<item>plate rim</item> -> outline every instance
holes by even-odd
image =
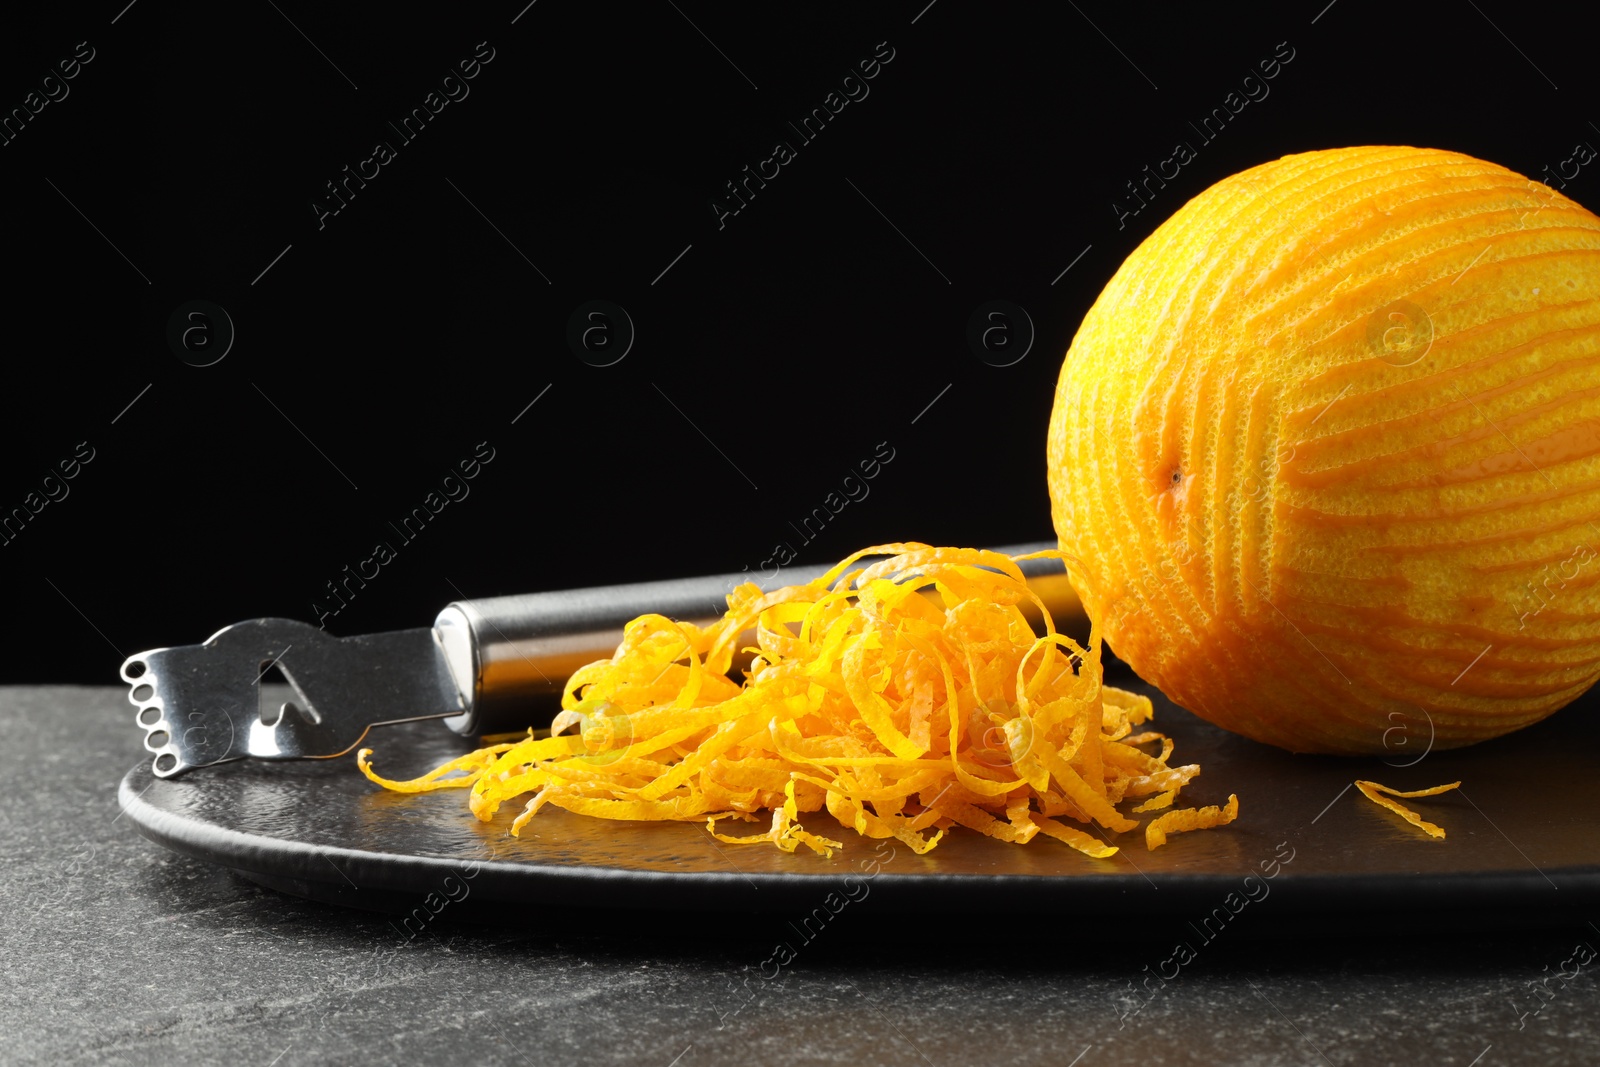
[[[118,786],[119,806],[142,835],[172,851],[279,882],[303,881],[359,904],[360,894],[425,898],[430,891],[417,888],[416,872],[423,869],[443,881],[475,864],[471,891],[501,904],[573,905],[652,911],[788,912],[865,881],[871,886],[859,902],[924,913],[964,910],[1000,899],[1019,911],[1040,912],[1069,907],[1101,907],[1115,915],[1188,915],[1208,911],[1249,874],[1163,873],[1158,893],[1141,873],[1109,872],[1082,879],[1012,872],[992,874],[879,871],[871,875],[830,869],[813,871],[651,871],[593,864],[544,864],[493,858],[466,858],[380,852],[254,834],[177,813],[144,800],[145,778],[156,780],[144,760],[125,773]],[[1551,884],[1591,899],[1600,897],[1599,864],[1540,869],[1450,873],[1301,873],[1286,869],[1277,873],[1274,889],[1288,889],[1274,910],[1294,914],[1370,912],[1375,907],[1412,912],[1514,907],[1550,891]],[[727,890],[744,899],[730,907]]]

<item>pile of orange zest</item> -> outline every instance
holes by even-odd
[[[1168,765],[1174,743],[1161,733],[1132,731],[1152,717],[1149,698],[1102,684],[1101,642],[1095,629],[1086,648],[1056,631],[1044,603],[1029,589],[1017,562],[1062,552],[1017,555],[897,542],[856,552],[813,582],[766,592],[749,582],[732,590],[724,618],[705,628],[651,614],[633,619],[613,657],[581,667],[569,680],[549,734],[480,750],[406,783],[382,779],[361,753],[360,770],[383,787],[408,791],[471,787],[470,810],[487,822],[507,800],[533,794],[511,828],[516,835],[546,804],[602,819],[703,821],[721,843],[805,847],[830,856],[843,845],[804,828],[800,816],[825,810],[842,826],[870,838],[893,838],[924,854],[957,824],[1007,842],[1026,843],[1041,832],[1097,859],[1119,851],[1104,838],[1140,825],[1117,809],[1125,799],[1151,797],[1135,811],[1166,809],[1201,768]],[[1148,827],[1147,846],[1155,849],[1169,833],[1226,823],[1238,812],[1235,797],[1226,808],[1184,809],[1160,816]],[[722,819],[754,821],[763,809],[772,813],[764,834],[720,833]],[[735,652],[754,635],[753,658],[742,684],[728,678]],[[1036,637],[1021,608],[1030,603],[1042,617],[1045,635]]]
[[[1446,837],[1445,831],[1437,825],[1423,819],[1415,812],[1390,797],[1413,798],[1435,796],[1459,787],[1460,781],[1415,791],[1400,791],[1373,781],[1356,780],[1355,784],[1362,794],[1375,803],[1399,815],[1408,822],[1420,828],[1434,838],[1442,839]]]

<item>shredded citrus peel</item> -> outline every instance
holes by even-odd
[[[452,788],[462,788],[472,785],[478,774],[489,765],[498,754],[511,748],[512,744],[499,744],[477,750],[447,763],[416,779],[399,781],[382,778],[371,770],[368,759],[373,752],[372,748],[362,748],[357,755],[358,766],[369,779],[389,790],[404,793],[420,793]],[[460,777],[444,777],[456,771],[464,772]]]
[[[1168,812],[1151,821],[1145,828],[1147,848],[1152,850],[1166,842],[1170,834],[1214,827],[1231,823],[1236,819],[1238,811],[1237,795],[1230,795],[1228,802],[1224,807],[1212,806],[1181,809]]]
[[[842,826],[870,838],[895,838],[922,855],[956,824],[1017,844],[1043,833],[1097,859],[1118,852],[1103,836],[1139,826],[1116,807],[1129,798],[1152,797],[1135,812],[1167,808],[1201,768],[1168,765],[1174,744],[1161,733],[1132,731],[1153,715],[1149,698],[1102,684],[1100,633],[1093,629],[1087,649],[1056,631],[1045,604],[1028,587],[1017,562],[1063,555],[1054,551],[1014,557],[987,551],[895,542],[857,551],[813,582],[764,593],[751,582],[733,589],[723,618],[706,628],[649,614],[633,619],[613,657],[581,667],[568,681],[549,735],[483,748],[409,782],[378,777],[363,749],[357,763],[369,780],[403,793],[470,787],[471,812],[488,822],[506,800],[533,794],[511,826],[514,835],[546,804],[605,819],[703,821],[716,840],[731,844],[770,843],[789,853],[801,845],[828,856],[842,844],[804,829],[799,816],[825,809]],[[1237,814],[1236,796],[1225,807],[1168,811],[1146,826],[1146,847],[1157,848],[1172,833],[1230,823]],[[720,819],[752,820],[763,808],[773,813],[766,833],[740,836],[718,832]],[[754,633],[753,657],[743,685],[728,678],[740,640]],[[1046,633],[1036,637],[1021,606],[1036,608]],[[1062,823],[1062,818],[1091,826],[1092,834]],[[1159,756],[1140,748],[1160,742]]]
[[[1362,794],[1375,803],[1399,815],[1408,822],[1424,831],[1434,838],[1441,839],[1446,837],[1445,829],[1423,819],[1415,812],[1391,797],[1414,798],[1434,796],[1460,787],[1460,781],[1414,791],[1400,791],[1373,781],[1356,780],[1354,784]]]

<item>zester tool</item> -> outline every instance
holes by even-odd
[[[443,608],[430,627],[338,638],[304,621],[264,617],[227,626],[201,644],[148,650],[129,657],[121,668],[157,777],[170,778],[192,769],[245,758],[272,760],[337,757],[352,751],[373,727],[434,718],[467,738],[517,730],[548,720],[566,680],[577,667],[613,654],[628,620],[649,612],[706,626],[725,612],[727,593],[748,580],[768,591],[821,577],[829,566],[781,568],[773,577],[740,573],[456,601]],[[1083,615],[1058,559],[1037,559],[1017,564],[1057,623]],[[260,688],[264,676],[275,667],[293,691],[292,698],[264,712]],[[1009,556],[1055,548],[1051,542],[997,548]]]

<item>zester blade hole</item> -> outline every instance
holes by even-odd
[[[151,727],[161,720],[162,709],[157,706],[148,706],[140,710],[138,714],[138,720],[141,726]]]
[[[258,714],[263,725],[271,727],[277,724],[284,704],[295,700],[297,694],[275,661],[263,664],[258,684]]]
[[[132,696],[134,700],[142,703],[149,700],[154,694],[154,688],[148,684],[142,684],[132,689]]]
[[[155,758],[154,765],[157,770],[162,773],[167,773],[177,766],[177,758],[170,753],[162,753]]]
[[[135,661],[128,664],[126,668],[126,675],[130,678],[137,678],[142,676],[146,670],[146,666],[144,662],[140,661]]]

